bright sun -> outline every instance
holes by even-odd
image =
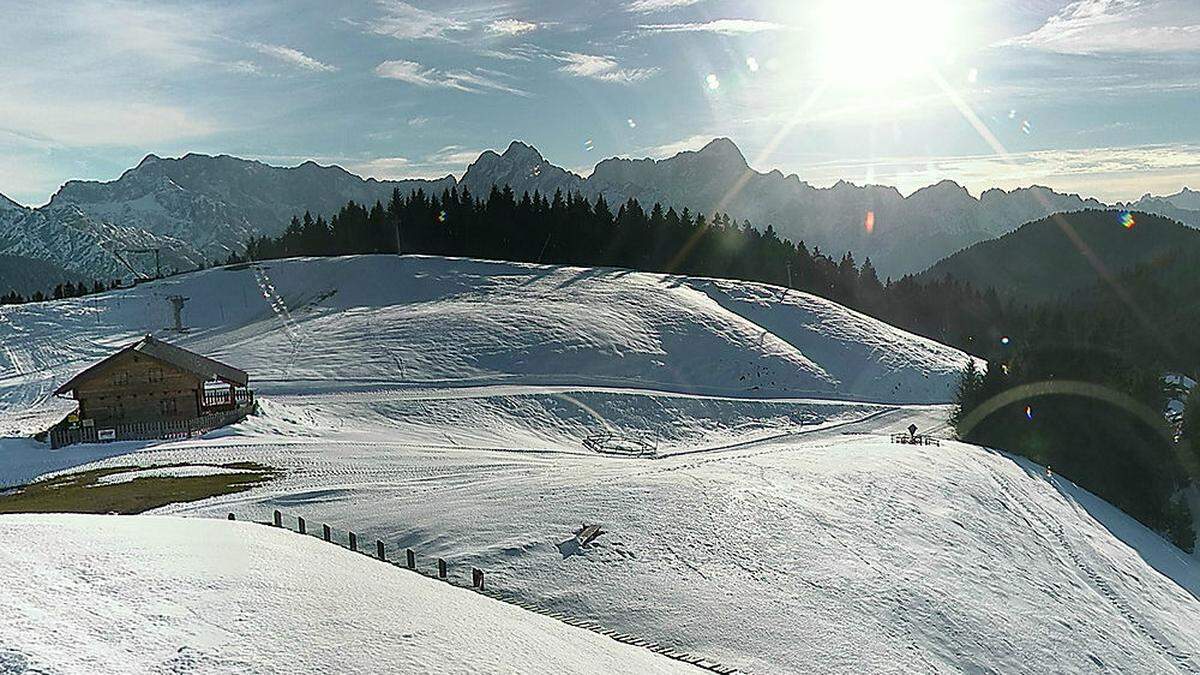
[[[830,0],[818,9],[816,20],[818,65],[823,76],[834,84],[865,86],[880,86],[924,75],[928,68],[941,65],[954,57],[954,46],[960,36],[961,27],[956,25],[955,1],[947,0]]]

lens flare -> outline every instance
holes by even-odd
[[[1122,211],[1120,215],[1120,224],[1126,229],[1132,229],[1135,225],[1135,219],[1134,214],[1128,211]]]
[[[866,212],[865,223],[865,227],[867,234],[872,234],[875,226],[875,216],[874,212],[870,210]]]

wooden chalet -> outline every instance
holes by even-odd
[[[240,420],[252,410],[254,403],[247,372],[147,335],[81,372],[57,389],[56,396],[69,396],[78,402],[78,409],[50,431],[51,445],[55,447],[80,442],[185,437]]]

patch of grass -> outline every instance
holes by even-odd
[[[0,513],[47,513],[52,512],[133,514],[174,503],[186,502],[244,491],[273,478],[277,472],[271,467],[251,462],[211,465],[231,469],[231,473],[200,476],[160,477],[140,477],[126,482],[107,484],[98,482],[105,476],[144,469],[191,466],[196,464],[175,464],[152,467],[128,466],[104,468],[50,478],[0,493]]]

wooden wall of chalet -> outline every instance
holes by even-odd
[[[80,402],[80,419],[94,419],[97,426],[131,422],[195,417],[200,414],[199,401],[203,382],[193,375],[136,352],[129,352],[119,357],[103,369],[79,384],[75,390],[75,398]]]

